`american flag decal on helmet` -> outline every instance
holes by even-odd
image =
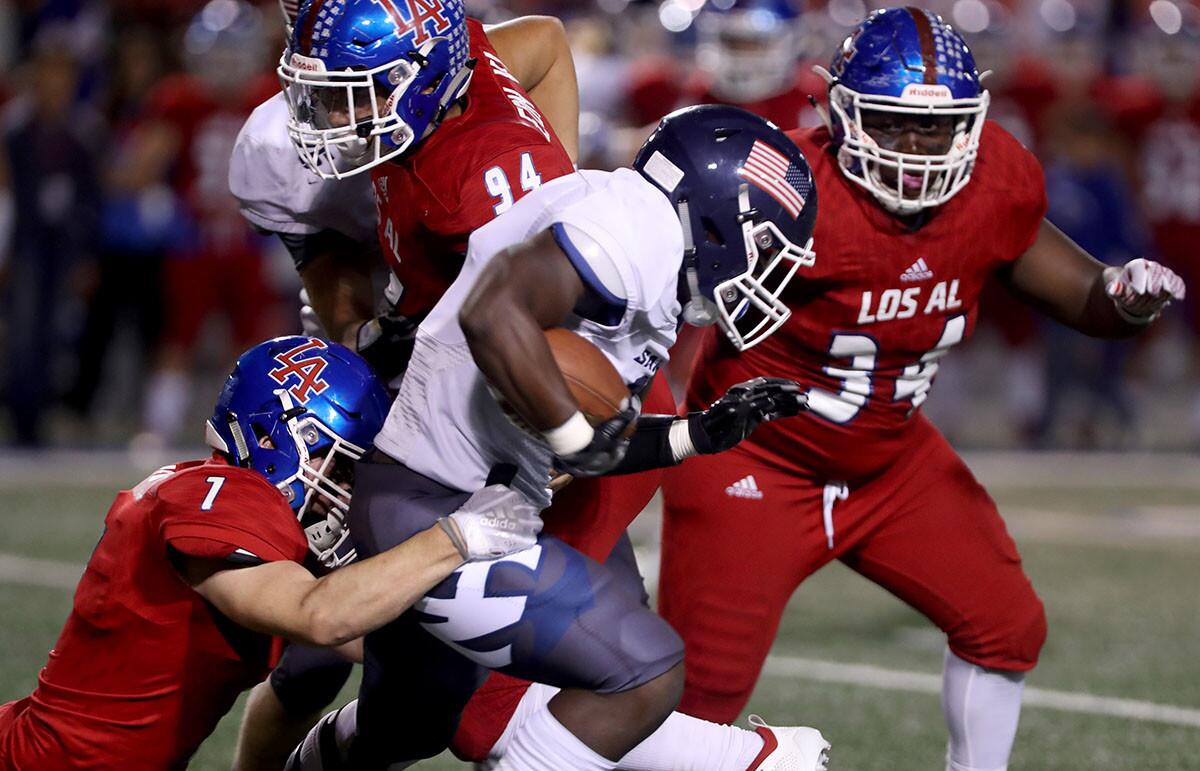
[[[739,177],[761,189],[773,198],[790,213],[793,218],[797,218],[805,204],[808,186],[805,176],[798,167],[780,152],[760,140],[756,140],[747,159],[737,173]]]

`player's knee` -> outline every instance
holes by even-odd
[[[990,669],[1021,672],[1033,669],[1036,665],[1047,634],[1047,627],[1044,606],[1031,588],[1021,601],[1010,604],[1005,613],[995,614],[988,623],[974,629],[966,629],[950,636],[949,643],[951,650],[964,659]]]
[[[682,692],[683,676],[684,643],[672,627],[664,620],[646,608],[638,606],[638,612],[627,614],[620,624],[621,628],[611,647],[620,647],[620,666],[610,668],[611,673],[596,690],[602,693],[624,693],[653,686],[642,693],[647,698],[670,698],[669,686],[676,685]],[[678,703],[679,693],[673,696],[671,709]]]
[[[289,645],[279,663],[270,676],[271,687],[286,712],[292,715],[308,715],[320,711],[332,703],[350,676],[353,664],[332,650],[294,644]]]
[[[684,666],[681,660],[675,666],[646,683],[624,694],[622,702],[624,708],[629,710],[629,715],[640,725],[652,730],[663,722],[675,709],[679,703],[684,687]]]

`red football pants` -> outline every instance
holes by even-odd
[[[711,721],[731,723],[747,703],[774,638],[786,603],[800,582],[835,558],[922,612],[949,636],[949,647],[958,657],[988,668],[1025,672],[1035,666],[1046,632],[1043,608],[1023,570],[1019,555],[991,498],[933,425],[919,416],[911,451],[877,477],[850,482],[839,499],[840,486],[753,459],[743,450],[692,459],[664,475],[664,517],[659,611],[683,637],[686,647],[686,686],[680,710]]]
[[[628,526],[649,503],[660,486],[662,471],[656,470],[632,475],[578,479],[554,495],[553,505],[543,513],[546,533],[553,535],[599,562],[605,561]],[[492,747],[500,737],[529,686],[529,682],[492,671],[464,709],[451,749],[460,759],[477,762],[485,760]],[[643,412],[647,414],[674,414],[675,410],[665,376],[655,378],[645,399]]]

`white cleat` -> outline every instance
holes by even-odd
[[[806,727],[781,727],[769,726],[757,714],[748,716],[748,722],[764,740],[764,747],[747,771],[826,771],[828,767],[828,754],[831,746],[817,729]]]

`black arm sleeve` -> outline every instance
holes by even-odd
[[[331,253],[339,254],[358,247],[358,242],[343,234],[333,230],[323,230],[309,234],[276,233],[288,251],[298,272],[302,271],[309,262],[318,256]]]
[[[615,468],[608,472],[605,476],[628,474],[677,465],[669,440],[669,428],[678,418],[672,415],[651,415],[640,416],[628,448],[622,460]]]

